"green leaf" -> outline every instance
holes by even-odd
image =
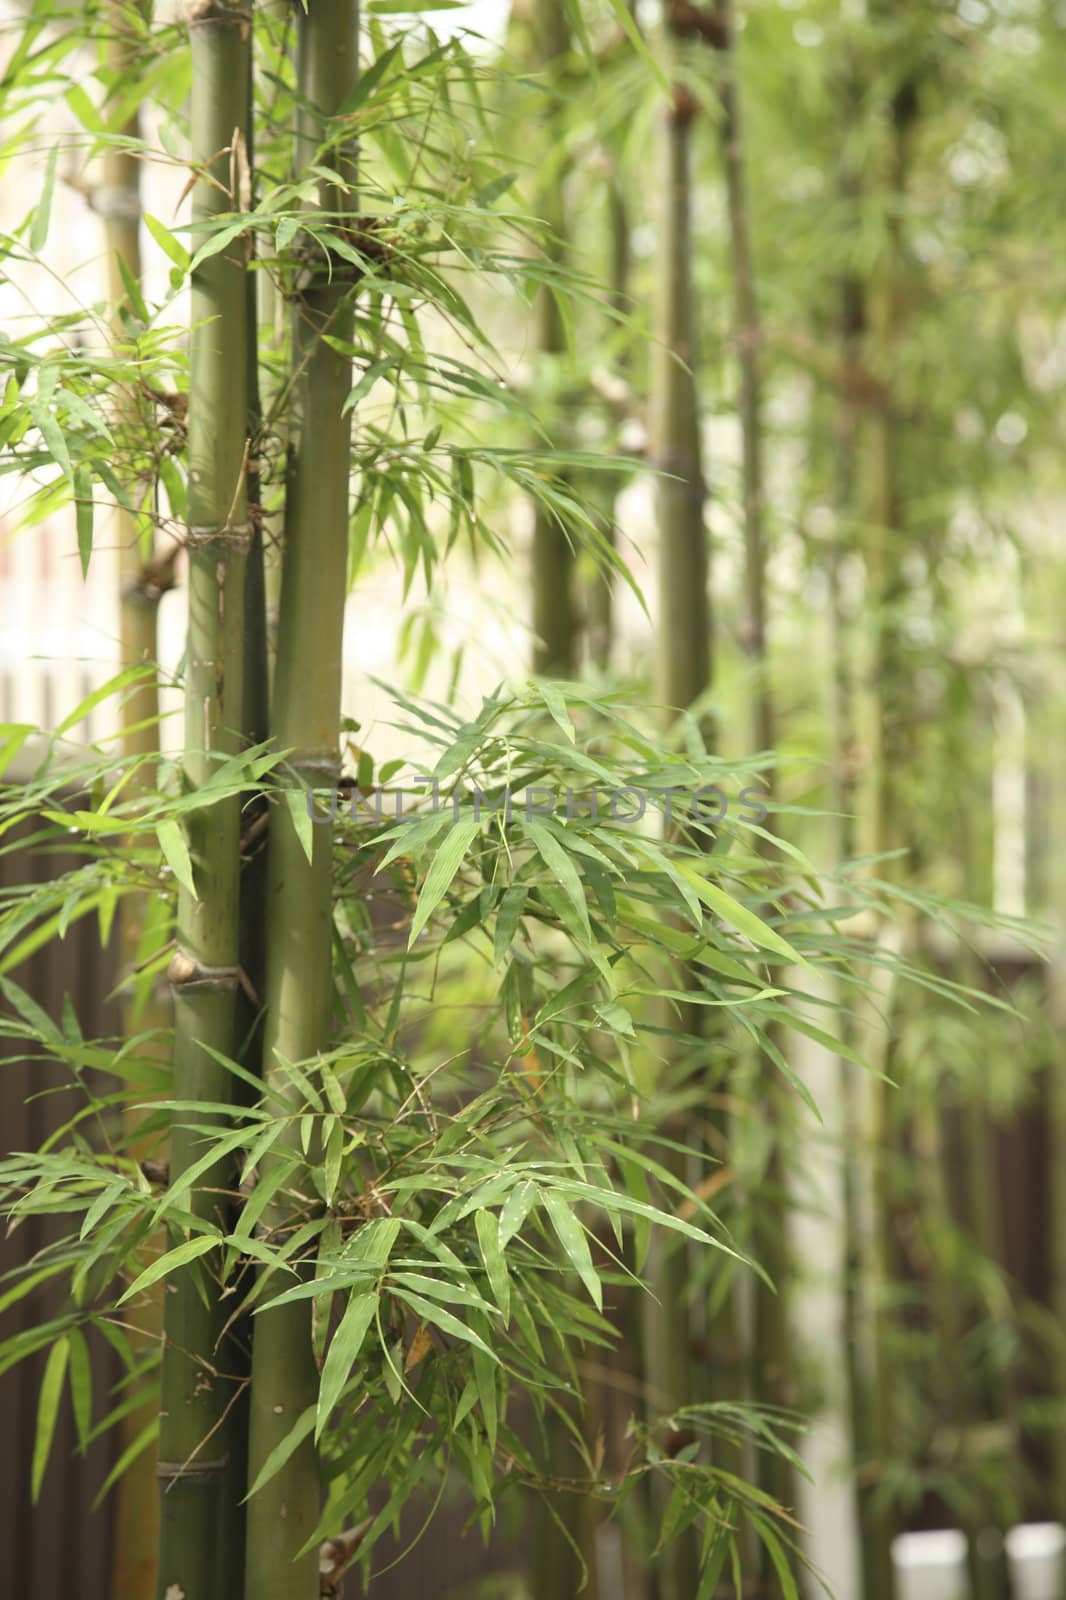
[[[497,965],[502,962],[509,952],[528,898],[528,890],[522,886],[510,886],[503,894],[497,911],[494,935],[494,961]]]
[[[500,1230],[499,1221],[495,1213],[488,1210],[479,1210],[475,1215],[475,1225],[479,1246],[492,1292],[500,1309],[505,1326],[510,1318],[510,1278],[505,1257],[500,1245]]]
[[[558,688],[550,682],[538,681],[533,684],[534,689],[543,701],[553,719],[571,744],[576,743],[576,731],[567,711],[565,698]]]
[[[313,832],[315,824],[309,810],[311,802],[308,790],[301,786],[286,788],[284,792],[293,827],[304,854],[309,864],[313,862],[314,846]]]
[[[465,820],[451,827],[437,849],[420,893],[412,923],[408,944],[409,949],[446,893],[460,866],[470,844],[482,830],[479,821]]]
[[[306,1408],[285,1436],[268,1455],[245,1499],[249,1499],[261,1490],[277,1473],[314,1428],[316,1419],[316,1406],[312,1405]]]
[[[39,202],[34,213],[30,236],[30,248],[35,253],[40,253],[47,241],[54,193],[59,147],[57,142],[50,151]]]
[[[31,1474],[31,1499],[36,1505],[50,1453],[69,1355],[69,1335],[64,1335],[53,1344],[48,1356],[42,1380],[38,1404],[37,1420]]]
[[[185,1242],[159,1257],[147,1266],[126,1290],[117,1303],[121,1305],[173,1271],[204,1255],[217,1246],[221,1237],[217,1232],[206,1235],[199,1235]]]
[[[703,902],[720,917],[761,948],[773,951],[802,966],[809,965],[795,949],[756,915],[715,884],[710,882],[685,863],[677,862],[678,870]]]
[[[188,270],[190,262],[190,255],[188,251],[173,234],[163,224],[150,214],[145,211],[143,218],[146,227],[159,246],[174,264],[184,272]]]
[[[515,1186],[507,1198],[500,1212],[498,1233],[500,1249],[504,1251],[511,1238],[518,1233],[530,1210],[540,1200],[540,1191],[534,1183],[528,1180],[524,1180]]]
[[[543,1203],[557,1235],[571,1264],[589,1293],[598,1310],[602,1310],[602,1285],[594,1267],[585,1230],[575,1215],[571,1204],[555,1191],[548,1189],[543,1193]]]
[[[772,1563],[780,1583],[783,1600],[799,1600],[799,1592],[786,1553],[778,1536],[764,1516],[749,1510],[749,1516]]]
[[[223,251],[238,236],[249,229],[251,224],[247,217],[242,216],[223,224],[199,247],[189,263],[189,270],[194,271],[206,260]]]
[[[495,1362],[499,1359],[480,1336],[441,1306],[408,1290],[397,1287],[394,1291],[396,1298],[402,1299],[426,1321],[433,1323],[443,1331],[472,1344]]]
[[[69,1373],[72,1404],[80,1449],[84,1452],[88,1444],[91,1431],[92,1391],[92,1378],[90,1357],[87,1343],[80,1330],[74,1327],[69,1334]]]
[[[83,464],[79,464],[74,471],[74,489],[77,539],[83,577],[88,575],[93,546],[94,514],[93,489],[93,478],[90,469]]]
[[[591,939],[591,931],[585,894],[581,878],[569,854],[559,841],[543,824],[534,819],[528,819],[525,824],[526,832],[576,911],[585,936]]]
[[[92,1509],[95,1512],[105,1499],[111,1488],[139,1456],[156,1440],[159,1430],[159,1419],[156,1415],[150,1420],[136,1437],[121,1454],[104,1481],[93,1502]]]
[[[347,1380],[365,1338],[367,1331],[377,1312],[379,1297],[377,1290],[352,1292],[340,1323],[330,1343],[322,1371],[315,1423],[315,1439],[320,1436]]]
[[[177,880],[194,899],[198,899],[191,858],[185,836],[179,824],[170,819],[157,824],[156,831],[162,853]]]

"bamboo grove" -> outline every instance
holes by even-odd
[[[1058,781],[1062,326],[1059,223],[1047,179],[1061,147],[1062,13],[1039,0],[505,1],[428,8],[394,0],[188,0],[180,12],[141,0],[10,0],[1,8],[5,178],[27,201],[0,236],[2,541],[61,529],[71,560],[114,579],[111,662],[81,704],[0,725],[0,1023],[5,1051],[55,1108],[47,1137],[0,1160],[0,1198],[12,1240],[35,1239],[0,1281],[0,1313],[33,1312],[0,1341],[0,1369],[33,1375],[32,1499],[54,1474],[68,1413],[82,1454],[106,1460],[112,1600],[299,1600],[406,1592],[427,1548],[441,1593],[527,1600],[719,1600],[724,1595],[899,1600],[899,1537],[931,1524],[958,1530],[972,1600],[1025,1600],[1009,1556],[1016,1523],[1066,1521],[1066,1266],[1056,1243],[1019,1266],[1019,1216],[1053,1237],[1062,1189],[1063,1067],[1049,930],[1061,898]],[[105,950],[115,989],[53,1014],[34,998],[33,972],[84,936]]]

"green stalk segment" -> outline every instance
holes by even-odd
[[[332,785],[338,777],[343,628],[348,556],[350,419],[343,409],[351,387],[350,362],[325,339],[351,340],[351,281],[341,262],[312,267],[293,310],[293,379],[273,724],[277,747],[288,752],[289,782],[299,791]],[[311,1059],[328,1041],[331,1016],[331,828],[321,820],[314,828],[309,862],[287,805],[277,805],[272,812],[267,916],[265,1066],[268,1085],[282,1106],[288,1094],[283,1064]],[[315,1445],[308,1438],[248,1504],[246,1600],[318,1600],[318,1551],[302,1551],[320,1518],[320,1484]],[[253,1484],[267,1458],[317,1396],[318,1378],[312,1347],[309,1302],[299,1302],[257,1315],[253,1351],[249,1470]],[[301,168],[312,162],[328,133],[325,123],[351,94],[357,79],[357,12],[350,0],[313,0],[308,15],[298,13],[298,88],[304,112],[296,151]],[[339,181],[320,184],[319,206],[336,224],[354,209],[355,151],[333,146],[318,162],[337,173]],[[264,1227],[275,1243],[293,1219],[268,1207]]]
[[[189,602],[186,673],[184,778],[189,791],[202,789],[221,758],[238,750],[243,708],[243,601],[249,532],[246,489],[247,385],[247,325],[244,245],[239,240],[195,269],[192,277],[190,367],[188,526]],[[162,1495],[158,1600],[231,1600],[240,1519],[229,1471],[232,1386],[226,1379],[221,1335],[225,1317],[216,1282],[199,1262],[170,1276],[165,1300],[159,1469]],[[187,829],[197,893],[180,892],[176,951],[170,972],[175,1002],[174,1095],[181,1101],[228,1101],[232,1079],[209,1051],[235,1055],[235,1001],[238,979],[239,805],[236,797],[190,812]],[[247,170],[249,20],[245,11],[222,0],[199,0],[189,14],[192,55],[192,159],[205,173],[193,190],[194,241],[208,237],[203,225],[242,207],[242,176]],[[223,1223],[233,1174],[225,1161],[205,1174],[185,1204],[202,1216]],[[171,1172],[175,1179],[203,1154],[203,1135],[180,1125],[172,1133]]]
[[[534,635],[533,671],[542,674],[571,677],[576,669],[577,623],[575,601],[575,556],[567,531],[555,512],[538,500],[534,504],[532,563],[532,623]],[[544,248],[548,261],[559,266],[567,254],[562,120],[565,106],[559,86],[560,71],[570,50],[570,31],[565,0],[536,0],[533,12],[534,57],[552,98],[552,109],[547,118],[540,181],[535,203],[537,215],[548,230]],[[537,353],[553,391],[560,382],[560,368],[568,347],[559,302],[549,286],[540,287],[535,301],[535,341]],[[554,406],[555,422],[562,422],[560,406]]]
[[[708,546],[703,514],[705,497],[698,398],[695,376],[696,347],[691,232],[693,119],[696,107],[679,74],[660,131],[661,172],[657,186],[662,209],[659,223],[649,426],[651,463],[656,472],[656,516],[659,556],[658,692],[667,725],[706,694],[711,678],[711,627]],[[650,1417],[661,1417],[694,1399],[687,1295],[688,1263],[685,1246],[660,1238],[653,1241],[646,1274],[652,1294],[644,1304],[644,1364]],[[670,1543],[655,1564],[656,1600],[689,1600],[698,1587],[695,1540],[687,1535]],[[685,1007],[679,1024],[673,1016],[669,1022],[691,1036],[699,1031],[698,1007]],[[676,65],[683,66],[687,46],[678,29],[670,30]],[[667,1158],[679,1177],[689,1178],[684,1160],[673,1153]],[[652,1508],[658,1518],[666,1511],[662,1494]],[[673,1139],[683,1139],[683,1129],[667,1129]]]

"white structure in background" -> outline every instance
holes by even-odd
[[[893,1541],[893,1561],[897,1580],[898,1600],[969,1600],[969,1587],[966,1568],[967,1547],[965,1537],[955,1529],[903,1534]]]
[[[1060,1600],[1066,1587],[1066,1530],[1057,1523],[1019,1525],[1008,1533],[1005,1541],[1013,1588],[1016,1600]]]

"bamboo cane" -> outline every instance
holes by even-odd
[[[657,633],[658,698],[667,724],[705,695],[711,676],[711,627],[708,550],[703,510],[705,496],[698,397],[695,382],[696,338],[691,246],[691,177],[694,100],[682,79],[687,60],[685,40],[668,15],[668,46],[676,78],[659,130],[660,194],[649,427],[650,461],[657,472],[655,509],[659,554],[659,613]],[[689,1266],[685,1248],[657,1239],[649,1252],[647,1275],[651,1295],[644,1306],[644,1365],[650,1415],[661,1416],[693,1399],[689,1321],[685,1301]],[[688,1600],[697,1588],[695,1541],[684,1536],[667,1546],[656,1566],[655,1579],[658,1600]],[[699,1007],[686,1007],[679,1022],[688,1036],[700,1032]]]
[[[291,781],[299,786],[332,786],[338,776],[343,622],[347,572],[350,421],[343,408],[350,389],[350,361],[324,340],[350,337],[350,291],[337,271],[317,274],[295,305],[293,324],[294,371],[273,728],[278,747],[287,750]],[[315,826],[311,861],[307,860],[288,807],[277,806],[272,813],[269,875],[264,1058],[268,1082],[284,1097],[283,1062],[306,1060],[327,1042],[331,1008],[331,827]],[[246,1600],[310,1600],[318,1594],[318,1552],[300,1553],[319,1518],[320,1487],[315,1447],[309,1438],[248,1505]],[[251,1480],[318,1392],[307,1305],[296,1303],[257,1316],[254,1342],[249,1456]],[[335,113],[355,86],[357,70],[357,12],[350,0],[315,0],[307,14],[298,16],[298,87],[305,110],[298,140],[298,162],[310,163],[323,137],[322,121]],[[319,206],[336,218],[353,210],[354,152],[346,146],[327,158],[345,182],[320,184]],[[265,1224],[283,1226],[286,1218],[266,1216]]]
[[[188,530],[189,608],[185,705],[184,781],[194,793],[209,779],[217,758],[237,750],[243,717],[243,637],[245,577],[251,535],[247,517],[247,320],[244,246],[240,242],[206,259],[192,274],[190,365]],[[200,1279],[188,1267],[172,1275],[167,1285],[159,1456],[162,1507],[158,1599],[229,1600],[240,1526],[230,1478],[232,1388],[224,1368],[223,1308],[209,1270]],[[177,949],[170,971],[175,1003],[174,1090],[181,1101],[223,1102],[230,1098],[231,1076],[210,1051],[231,1057],[236,1053],[235,1011],[239,950],[239,800],[235,797],[190,813],[187,826],[197,892],[179,895]],[[223,212],[240,209],[247,159],[250,18],[244,10],[223,0],[197,0],[189,15],[193,67],[191,117],[193,159],[203,174],[193,189],[193,221],[201,226]],[[219,1162],[185,1203],[202,1216],[222,1221],[232,1177],[228,1164]],[[177,1125],[172,1135],[171,1170],[175,1178],[202,1154],[202,1138]]]
[[[112,1577],[112,1600],[141,1600],[154,1589],[158,1539],[159,1503],[154,1449],[144,1451],[121,1478],[117,1489]],[[102,161],[102,187],[93,197],[94,207],[102,217],[107,251],[109,299],[118,346],[125,338],[119,312],[127,297],[122,265],[133,283],[141,279],[139,161],[120,146],[110,145]],[[120,504],[115,510],[115,540],[118,548],[120,644],[122,665],[151,667],[158,659],[157,632],[159,600],[171,580],[168,567],[142,558],[136,518]],[[132,789],[152,787],[151,758],[158,753],[159,682],[152,671],[123,700],[121,710],[123,756],[130,762],[146,762],[131,782]],[[137,67],[139,53],[136,31],[137,14],[119,0],[111,0],[108,9],[107,63],[117,85],[126,84]],[[131,975],[139,959],[150,898],[146,892],[125,896],[119,917],[120,965],[123,975]],[[168,1001],[154,992],[139,1006],[129,990],[123,1002],[123,1033],[163,1033],[171,1022]],[[145,1342],[159,1341],[162,1329],[162,1286],[146,1295],[138,1307],[137,1324]],[[122,1450],[134,1444],[156,1413],[151,1401],[123,1418],[120,1431]],[[130,1156],[138,1160],[150,1153],[147,1144],[135,1136],[145,1113],[130,1111],[124,1116]],[[120,130],[124,139],[139,139],[142,119],[137,107]]]
[[[739,376],[738,414],[741,428],[745,614],[740,639],[751,666],[751,733],[755,752],[773,751],[775,740],[775,715],[771,690],[766,585],[767,546],[763,462],[762,334],[753,245],[731,0],[719,0],[715,40],[723,70],[719,84],[720,134],[726,189],[733,276],[733,333]],[[791,1271],[788,1242],[787,1185],[784,1156],[787,1108],[777,1067],[764,1055],[757,1068],[761,1103],[771,1143],[762,1180],[763,1191],[756,1254],[771,1281],[758,1280],[754,1286],[752,1340],[753,1398],[784,1410],[796,1403],[791,1375],[788,1282]],[[778,1504],[792,1511],[796,1502],[795,1475],[786,1456],[762,1451],[757,1458],[759,1485]],[[757,852],[772,859],[775,852],[771,840],[758,839]],[[766,798],[772,802],[775,787],[772,769],[764,778]],[[781,1049],[781,1029],[774,1029],[774,1043]],[[766,824],[768,834],[774,829],[772,816]]]
[[[533,507],[532,582],[533,671],[542,674],[571,677],[576,667],[575,559],[567,530],[552,510],[538,500]],[[543,250],[548,262],[559,266],[567,257],[567,235],[564,189],[566,167],[562,150],[562,100],[559,83],[560,70],[570,50],[570,30],[565,0],[536,0],[532,15],[533,55],[552,101],[544,129],[544,154],[535,202],[537,216],[547,229]],[[534,305],[535,347],[553,390],[559,381],[559,367],[568,347],[558,298],[549,285],[539,287]]]

